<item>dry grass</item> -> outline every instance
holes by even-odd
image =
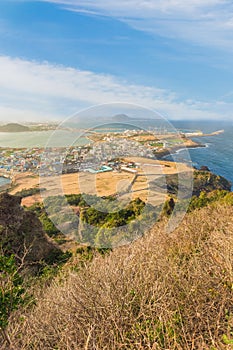
[[[123,187],[124,189],[124,182],[126,189],[135,176],[129,173],[123,172],[119,173],[111,172],[102,173],[95,175],[83,172],[71,174],[64,174],[60,176],[42,177],[41,179],[37,176],[29,172],[25,173],[15,175],[15,186],[9,193],[14,194],[21,191],[21,190],[35,188],[39,186],[46,189],[43,196],[55,196],[59,194],[64,194],[95,193],[99,196],[108,196],[113,195],[118,192]],[[150,182],[155,181],[160,176],[193,171],[186,165],[181,163],[177,164],[173,162],[163,161],[159,161],[138,157],[133,157],[126,159],[129,161],[139,162],[143,168],[138,170],[140,175],[136,180],[132,188],[132,197],[133,199],[138,197],[147,202],[153,205],[157,205],[164,202],[166,196],[162,193],[158,193],[150,188]],[[44,200],[39,193],[22,199],[22,205],[26,206],[30,206],[37,202],[41,202]]]
[[[164,228],[165,222],[160,223],[146,236],[131,245],[117,249],[105,258],[98,256],[90,263],[79,271],[75,272],[75,263],[67,268],[63,275],[55,279],[52,285],[43,291],[36,305],[20,322],[15,314],[9,331],[17,349],[28,349],[45,350],[49,349],[70,350],[88,349],[92,350],[143,349],[197,350],[232,349],[233,345],[227,345],[227,339],[232,338],[233,324],[233,207],[218,206],[206,208],[188,215],[178,229],[171,235],[166,234]],[[225,333],[225,345],[222,338]]]

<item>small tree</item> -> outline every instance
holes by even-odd
[[[174,209],[175,205],[175,202],[173,198],[171,198],[167,200],[164,204],[163,210],[162,211],[162,215],[167,216],[165,217],[169,217],[172,213]]]
[[[12,347],[11,341],[9,335],[7,331],[7,327],[9,322],[9,318],[12,312],[16,310],[23,304],[25,300],[24,295],[25,291],[23,287],[23,281],[18,271],[18,267],[16,266],[15,259],[14,255],[8,256],[0,255],[0,330],[10,347]]]

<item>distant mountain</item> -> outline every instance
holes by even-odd
[[[30,128],[26,126],[16,123],[11,123],[1,126],[0,127],[0,132],[23,132],[30,131]]]
[[[126,122],[132,120],[130,119],[133,119],[128,116],[124,114],[118,114],[112,117],[112,119],[116,122]]]

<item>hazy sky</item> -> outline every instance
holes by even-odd
[[[233,0],[227,0],[46,0],[42,1],[30,0],[0,0],[0,120],[52,120],[64,118],[86,107],[102,103],[121,102],[135,103],[155,110],[172,119],[200,119],[213,118],[221,120],[233,118]]]

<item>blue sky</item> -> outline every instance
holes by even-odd
[[[84,108],[101,103],[126,102],[138,104],[155,110],[172,119],[233,119],[233,2],[228,0],[117,0],[46,0],[42,1],[22,0],[0,0],[0,120],[52,120],[61,119]]]

